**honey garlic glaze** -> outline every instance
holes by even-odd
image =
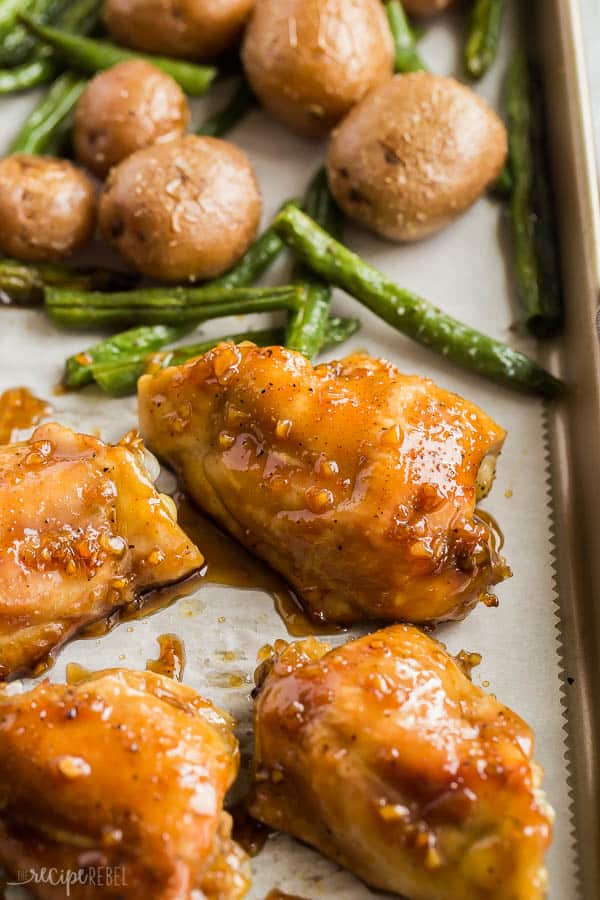
[[[187,363],[139,379],[139,423],[151,450],[176,470],[188,495],[249,550],[287,578],[314,620],[346,625],[368,620],[406,620],[423,624],[463,618],[483,593],[511,573],[496,550],[488,523],[474,513],[476,504],[490,488],[495,460],[504,442],[504,430],[474,404],[441,388],[428,379],[404,375],[391,363],[359,354],[315,367],[302,355],[280,347],[259,348],[247,342],[236,345],[226,343]]]
[[[304,637],[315,634],[328,635],[339,633],[344,630],[333,624],[321,623],[310,618],[304,611],[292,588],[288,586],[284,579],[221,530],[180,492],[174,497],[178,512],[178,524],[188,536],[200,549],[204,558],[204,566],[199,572],[175,584],[160,587],[135,598],[132,602],[117,609],[108,617],[83,629],[81,636],[87,638],[98,638],[109,632],[118,624],[141,619],[160,611],[212,584],[247,590],[261,591],[270,596],[289,634],[294,637]],[[214,686],[234,688],[242,686],[243,680],[234,675],[224,675]]]
[[[247,803],[249,813],[271,827],[293,835],[355,873],[370,886],[402,896],[436,900],[480,900],[484,897],[542,900],[546,895],[544,856],[551,839],[553,814],[541,790],[542,771],[533,758],[533,732],[519,716],[471,681],[463,669],[480,660],[469,653],[453,659],[440,644],[411,625],[394,625],[334,648],[313,638],[263,649],[256,681],[254,720],[255,747],[254,781]]]
[[[10,443],[14,430],[21,429],[26,429],[37,424],[45,417],[51,413],[52,408],[48,402],[33,395],[27,387],[16,387],[7,390],[0,394],[0,444]]]
[[[256,857],[263,849],[270,835],[274,833],[272,829],[250,816],[243,802],[229,810],[233,820],[232,837],[244,850],[250,857]]]
[[[163,634],[158,637],[157,641],[159,645],[159,654],[157,659],[149,659],[146,663],[146,670],[171,678],[177,681],[182,681],[185,664],[185,650],[183,641],[176,634]]]
[[[249,590],[262,591],[272,597],[277,612],[283,621],[290,635],[300,637],[315,634],[333,634],[342,630],[334,625],[326,625],[312,619],[305,613],[294,591],[281,576],[222,531],[206,516],[201,513],[182,493],[174,497],[178,508],[178,523],[201,550],[205,560],[205,566],[200,577],[195,582],[195,587],[201,587],[203,583],[222,585]]]

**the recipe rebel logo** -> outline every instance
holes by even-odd
[[[81,867],[77,869],[67,869],[51,867],[30,868],[16,871],[16,880],[6,882],[7,886],[26,886],[30,884],[41,884],[55,887],[64,886],[66,898],[71,896],[71,889],[77,886],[118,888],[127,886],[126,867],[122,865],[114,866],[99,866]]]

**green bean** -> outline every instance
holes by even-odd
[[[234,288],[247,286],[255,282],[269,268],[284,249],[284,244],[279,236],[272,227],[268,227],[259,237],[231,270],[223,275],[211,280],[209,284],[213,287]],[[293,201],[287,201],[280,209],[284,209],[288,204],[293,206]]]
[[[407,73],[427,70],[421,59],[416,46],[416,36],[407,18],[400,0],[390,0],[385,5],[391,32],[393,37],[395,53],[394,60],[394,68],[396,73]]]
[[[7,36],[11,34],[16,26],[18,13],[27,6],[29,6],[28,0],[4,0],[0,6],[0,41],[4,40]]]
[[[217,137],[222,137],[234,128],[256,105],[255,98],[245,79],[242,79],[232,96],[225,106],[204,122],[197,131],[198,135]]]
[[[524,310],[526,327],[536,337],[547,337],[556,334],[560,329],[563,317],[558,260],[559,253],[555,233],[549,175],[547,169],[542,103],[538,86],[533,90],[529,62],[523,54],[517,53],[513,58],[509,67],[507,85],[507,110],[511,168],[514,184],[511,200],[511,220],[518,292]]]
[[[101,389],[114,396],[123,396],[136,392],[138,378],[147,371],[155,371],[160,368],[179,365],[206,352],[223,341],[232,341],[236,343],[247,340],[261,346],[281,345],[284,339],[284,329],[276,328],[234,334],[153,354],[137,354],[93,364],[92,369],[93,378]],[[323,349],[341,344],[355,332],[359,326],[357,319],[333,318],[328,320],[324,335]]]
[[[490,68],[493,64],[497,54],[505,8],[505,0],[474,0],[472,11],[470,17],[464,53],[465,67],[468,75],[473,79],[480,79]]]
[[[19,92],[35,87],[46,84],[54,78],[57,72],[57,67],[49,55],[35,57],[34,59],[12,69],[0,70],[0,95]]]
[[[28,0],[28,2],[22,2],[13,12],[13,20],[9,32],[0,42],[0,67],[13,67],[22,63],[29,59],[36,46],[36,40],[18,20],[18,13],[24,12],[34,15],[44,22],[52,24],[56,23],[69,6],[71,0]]]
[[[294,311],[304,299],[304,290],[299,284],[281,287],[228,289],[210,286],[195,288],[178,287],[145,289],[120,293],[81,292],[49,288],[46,292],[46,309],[53,322],[64,327],[77,328],[93,328],[124,325],[151,325],[158,324],[182,326],[230,315],[264,312],[276,310]]]
[[[290,314],[286,331],[285,343],[287,347],[304,354],[311,360],[322,348],[324,331],[328,321],[332,295],[330,287],[308,270],[301,263],[297,263],[293,275],[302,282],[306,288],[305,301],[297,311]],[[303,203],[303,210],[332,235],[339,236],[341,229],[341,215],[330,192],[325,167],[320,167],[308,186]]]
[[[360,329],[360,322],[357,318],[351,317],[330,317],[327,322],[324,334],[324,341],[321,350],[326,350],[334,347],[346,341]]]
[[[143,326],[126,331],[106,339],[83,351],[68,358],[65,364],[64,385],[70,388],[78,388],[94,381],[93,370],[95,365],[118,365],[121,360],[136,355],[146,357],[149,353],[157,350],[177,340],[190,330],[185,327],[157,325],[153,326]]]
[[[510,160],[508,159],[498,177],[491,185],[488,190],[490,194],[498,199],[507,200],[511,197],[514,187],[514,180],[510,164]]]
[[[337,239],[341,236],[343,216],[329,189],[326,169],[323,165],[316,172],[308,186],[302,205],[304,212],[316,221],[324,230]]]
[[[45,289],[49,287],[60,287],[75,290],[111,290],[124,289],[132,284],[134,277],[128,273],[115,271],[104,267],[68,267],[63,265],[47,263],[31,264],[12,259],[0,258],[0,304],[6,305],[29,306],[43,305]]]
[[[200,96],[204,94],[216,76],[217,70],[212,67],[198,65],[165,57],[136,53],[107,42],[72,34],[63,30],[45,26],[26,14],[20,14],[19,18],[39,39],[50,47],[70,67],[85,74],[92,74],[111,67],[122,61],[141,58],[150,62],[173,78],[185,92],[193,96]]]
[[[131,356],[131,340],[135,341],[137,348],[142,347],[146,341],[149,349],[157,349],[177,338],[167,336],[170,330],[164,326],[139,326],[141,327],[117,334],[110,338],[69,358],[66,362],[64,382],[69,387],[81,386],[92,380],[91,368],[94,361],[106,362],[107,358],[115,365],[117,356]],[[234,268],[224,275],[211,281],[210,286],[214,288],[239,288],[251,285],[263,272],[284,247],[280,237],[271,229],[267,229],[254,243]],[[163,343],[157,343],[160,335],[166,335]],[[2,282],[0,269],[0,287]]]
[[[83,35],[88,34],[94,30],[100,21],[102,9],[102,0],[74,0],[60,19],[60,26],[63,31]]]
[[[51,48],[45,45],[36,47],[30,59],[22,65],[7,69],[0,69],[0,95],[22,91],[47,83],[56,78],[62,68],[59,64]],[[100,19],[100,0],[76,0],[65,13],[62,19],[63,30],[85,34],[92,30]]]
[[[65,123],[86,86],[87,80],[74,73],[66,72],[57,78],[48,92],[40,101],[34,109],[11,144],[9,152],[13,153],[20,152],[35,154],[49,153],[64,135]]]
[[[139,354],[122,358],[119,361],[95,364],[92,369],[93,379],[102,390],[113,396],[123,396],[136,392],[138,378],[148,370],[179,365],[195,357],[200,356],[224,341],[238,342],[249,340],[261,346],[281,344],[282,329],[267,329],[233,334],[164,352],[151,355]]]
[[[305,299],[299,309],[290,314],[286,331],[285,342],[286,347],[303,354],[311,360],[321,349],[324,330],[329,314],[331,302],[331,291],[328,285],[318,279],[302,281],[305,288]]]
[[[562,389],[562,383],[525,355],[451,317],[415,294],[401,288],[383,274],[332,238],[298,208],[288,208],[276,218],[275,228],[292,249],[321,277],[347,291],[385,321],[414,340],[458,364],[510,387],[531,391],[546,396],[554,396]]]
[[[7,0],[0,11],[0,66],[10,67],[24,62],[32,51],[34,43],[23,26],[18,21],[18,13],[26,9],[32,12],[36,4],[31,0]]]

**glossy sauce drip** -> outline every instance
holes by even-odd
[[[254,857],[258,855],[264,847],[269,837],[274,831],[267,826],[259,822],[250,816],[243,803],[230,810],[233,820],[233,824],[232,837],[245,851],[250,857]]]
[[[474,513],[474,521],[482,524],[488,529],[490,553],[492,557],[499,555],[504,545],[504,535],[495,517],[490,513],[477,507]],[[479,597],[479,601],[489,608],[494,608],[499,606],[499,599],[492,591],[484,591]],[[510,567],[506,566],[506,573],[504,577],[509,577],[512,573]]]
[[[70,685],[76,685],[86,680],[93,672],[77,663],[72,662],[67,664],[66,669],[66,682]]]
[[[182,681],[185,664],[185,651],[183,642],[176,634],[162,634],[157,639],[159,646],[159,655],[156,660],[150,659],[146,661],[146,670],[171,678],[178,681]]]
[[[25,387],[18,387],[4,391],[0,396],[0,445],[11,442],[13,432],[17,429],[26,429],[36,424],[43,418],[51,413],[52,407],[45,401],[35,396]]]
[[[495,517],[490,513],[477,507],[474,513],[474,520],[483,523],[489,529],[490,541],[490,549],[494,552],[499,553],[502,549],[504,545],[504,535]]]
[[[230,673],[222,672],[220,673],[212,673],[207,676],[207,682],[210,686],[230,689],[241,688],[247,680],[244,675],[240,673]]]
[[[220,530],[182,495],[175,497],[178,508],[178,521],[185,532],[199,547],[206,561],[202,579],[206,583],[263,591],[273,598],[276,610],[282,619],[289,634],[296,637],[318,634],[333,634],[343,630],[334,625],[324,625],[310,619],[303,610],[294,592],[281,577],[231,538]]]
[[[481,654],[474,652],[467,651],[463,649],[456,654],[455,659],[459,667],[470,680],[473,669],[481,664],[482,658]]]
[[[205,558],[205,564],[202,570],[175,584],[157,588],[139,596],[129,603],[117,608],[108,616],[96,622],[89,623],[79,631],[77,638],[101,638],[121,623],[145,618],[200,590],[205,584],[217,584],[246,589],[263,591],[271,596],[289,634],[294,637],[339,633],[346,630],[334,625],[323,625],[313,621],[303,611],[293,591],[282,578],[220,530],[185,498],[179,495],[175,498],[178,506],[178,521],[182,528],[199,547]],[[215,686],[233,688],[242,686],[244,679],[236,673],[224,675]],[[38,676],[54,665],[54,658],[49,656],[36,666],[34,674]]]

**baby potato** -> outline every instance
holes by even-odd
[[[473,91],[451,78],[420,72],[406,75],[398,75],[370,94],[354,108],[333,134],[328,154],[327,169],[330,188],[338,204],[349,217],[380,235],[393,241],[410,241],[422,238],[444,227],[472,204],[501,171],[507,152],[506,128],[498,115]]]
[[[455,0],[403,0],[403,6],[406,12],[410,15],[428,17],[442,12],[455,5]]]
[[[83,246],[92,236],[95,228],[96,198],[94,186],[85,173],[66,160],[26,154],[15,154],[0,160],[0,252],[24,261],[49,261],[62,259]]]
[[[244,253],[255,236],[261,216],[261,196],[254,171],[244,152],[224,140],[189,135],[183,138],[145,148],[133,154],[112,169],[100,197],[99,220],[102,233],[127,262],[143,274],[164,281],[211,278],[229,269]]]
[[[367,93],[391,77],[393,66],[393,45],[383,5],[380,0],[258,0],[245,35],[242,58],[247,77],[256,95],[273,116],[298,133],[313,137],[324,136]]]
[[[189,123],[189,109],[185,95],[177,83],[168,75],[144,60],[132,59],[118,64],[96,75],[89,83],[78,102],[75,112],[73,140],[76,155],[79,161],[99,177],[104,177],[112,166],[136,151],[152,144],[164,142],[183,135]]]
[[[105,0],[103,14],[105,25],[114,39],[125,46],[146,52],[197,60],[207,60],[214,59],[235,43],[240,37],[247,19],[254,5],[254,0]]]

